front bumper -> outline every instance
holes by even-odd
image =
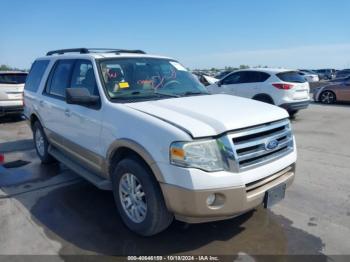
[[[302,109],[306,109],[309,105],[310,104],[310,100],[308,100],[304,101],[296,102],[286,103],[279,106],[287,110],[288,111],[297,111]]]
[[[168,209],[175,214],[175,216],[178,220],[190,223],[198,223],[221,220],[228,219],[253,209],[262,203],[267,190],[282,183],[286,183],[288,187],[293,182],[295,174],[295,164],[292,165],[274,174],[254,182],[238,187],[203,190],[191,190],[167,184],[161,183],[161,187]],[[214,193],[217,197],[212,205],[208,205],[207,201],[208,197]]]
[[[0,116],[2,116],[10,114],[19,114],[23,112],[23,106],[0,106]]]

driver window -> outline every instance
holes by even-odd
[[[98,93],[96,81],[94,72],[93,67],[91,62],[87,60],[78,60],[75,64],[72,76],[71,84],[70,87],[73,88],[84,88],[88,89],[91,95],[98,95]]]

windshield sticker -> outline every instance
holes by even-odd
[[[119,86],[120,89],[129,88],[129,83],[127,82],[121,82],[120,81]]]
[[[172,61],[170,61],[170,64],[174,66],[177,70],[182,71],[187,71],[187,69],[180,64],[180,63]]]

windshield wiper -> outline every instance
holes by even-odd
[[[165,93],[159,92],[148,92],[132,91],[134,92],[120,94],[112,99],[116,99],[114,100],[123,99],[132,99],[139,98],[137,99],[153,98],[162,96],[165,97],[180,97],[180,95],[176,94]]]
[[[210,93],[201,92],[187,91],[188,92],[181,93],[180,96],[184,96],[197,95],[207,95]]]
[[[153,94],[162,95],[162,96],[175,97],[180,97],[180,95],[176,94],[165,93],[159,92],[153,92]]]

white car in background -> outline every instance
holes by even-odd
[[[310,70],[299,70],[299,72],[307,81],[307,82],[311,83],[309,82],[318,82],[320,80],[318,75],[317,73]]]
[[[23,72],[15,71],[0,71],[0,117],[5,115],[12,114],[21,114],[23,110],[23,93],[25,81],[26,81],[27,73]]]
[[[252,69],[239,70],[229,74],[219,81],[217,83],[207,86],[208,92],[215,94],[227,94],[249,98],[260,101],[279,106],[287,110],[291,116],[295,115],[299,110],[307,108],[310,102],[310,97],[309,93],[310,89],[308,83],[304,77],[300,75],[298,71],[285,69],[259,68]]]

